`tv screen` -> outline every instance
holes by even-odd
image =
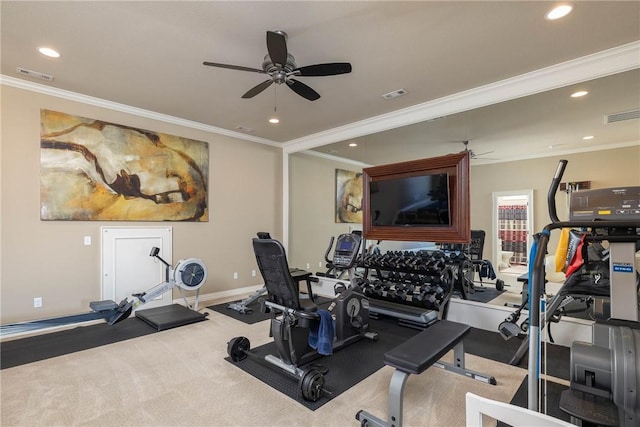
[[[470,242],[469,181],[469,151],[455,154],[363,168],[363,238],[373,240],[466,243]]]
[[[449,179],[447,173],[439,173],[406,177],[376,180],[371,182],[369,188],[369,194],[371,222],[373,226],[416,227],[433,226],[449,227],[451,225],[449,191]]]

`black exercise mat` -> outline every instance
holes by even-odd
[[[475,292],[467,294],[467,299],[471,301],[478,302],[487,303],[491,301],[500,295],[504,292],[504,290],[500,291],[494,288],[489,287],[488,283],[484,288],[480,288],[485,290],[479,290],[479,286],[480,285],[476,285],[476,289]]]
[[[568,387],[549,380],[546,384],[546,399],[547,403],[546,414],[555,418],[570,422],[570,416],[559,408],[560,396],[562,392],[568,389]],[[510,403],[513,405],[528,409],[528,376],[526,376],[522,382],[519,388],[516,392]],[[498,422],[497,427],[511,427],[507,424],[502,422]],[[543,380],[539,386],[541,391],[544,391],[545,381]],[[544,413],[544,410],[539,411]]]
[[[206,320],[208,313],[204,314],[179,304],[173,304],[169,305],[156,307],[150,309],[140,310],[136,310],[136,317],[144,321],[159,331],[165,330],[190,324]]]
[[[270,313],[262,313],[260,310],[260,301],[255,301],[247,307],[253,310],[251,313],[243,314],[229,308],[228,307],[231,302],[211,306],[207,306],[206,308],[228,316],[247,324],[254,324],[269,319],[271,315]],[[333,300],[331,299],[316,295],[314,298],[317,305],[320,306],[324,305]],[[236,303],[242,300],[237,300]]]
[[[297,380],[273,367],[268,366],[251,358],[247,358],[239,362],[232,362],[229,357],[224,359],[268,385],[288,396],[311,410],[315,410],[369,376],[384,366],[383,354],[416,334],[418,330],[398,326],[396,319],[381,319],[379,320],[370,320],[370,330],[378,333],[378,341],[371,341],[365,338],[342,349],[330,356],[322,357],[310,363],[310,365],[321,365],[329,369],[325,376],[325,387],[333,393],[330,398],[323,395],[315,402],[307,402],[302,396]],[[268,354],[277,354],[275,344],[272,342],[251,350],[259,356],[263,357]]]
[[[140,319],[133,317],[120,322],[112,326],[104,323],[88,326],[81,326],[73,329],[3,342],[0,346],[0,369],[4,369],[51,358],[121,341],[154,333],[157,331]]]
[[[518,337],[515,337],[509,340],[504,340],[498,332],[487,331],[482,329],[472,328],[471,333],[465,337],[464,344],[465,352],[481,357],[507,364],[509,363],[518,349],[523,339]],[[547,374],[559,378],[569,380],[570,354],[570,348],[553,344],[547,344]],[[528,365],[528,351],[517,366],[527,369]]]

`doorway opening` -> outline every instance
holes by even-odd
[[[532,243],[533,227],[533,190],[493,192],[493,237],[494,257],[499,271],[507,273],[524,274],[528,269],[530,247]]]

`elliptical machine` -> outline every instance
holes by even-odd
[[[377,334],[369,331],[368,301],[355,281],[354,269],[361,243],[361,236],[354,234],[343,234],[338,237],[333,261],[335,265],[347,268],[354,280],[348,287],[341,291],[325,310],[319,309],[313,301],[299,298],[297,289],[289,271],[284,249],[280,242],[270,239],[253,239],[254,252],[267,289],[267,299],[263,301],[263,310],[271,313],[270,332],[274,339],[277,354],[271,354],[261,357],[251,351],[249,340],[245,337],[235,337],[228,342],[227,353],[234,362],[240,362],[248,357],[284,373],[298,380],[302,396],[308,401],[316,401],[324,394],[330,396],[331,392],[324,387],[324,376],[327,368],[309,363],[322,356],[339,350],[365,337],[373,340],[377,339]],[[329,351],[320,343],[324,341],[331,340]],[[326,334],[327,330],[333,331],[335,334]]]
[[[602,316],[594,322],[591,343],[574,342],[571,349],[570,388],[561,394],[560,408],[571,416],[571,421],[577,425],[636,426],[640,424],[640,330],[638,300],[638,280],[635,265],[635,254],[640,236],[640,188],[636,187],[585,191],[572,194],[570,221],[562,222],[558,219],[555,206],[555,195],[567,163],[566,159],[561,160],[552,181],[548,195],[549,211],[552,222],[539,234],[537,251],[533,263],[530,297],[531,313],[540,313],[540,297],[544,282],[544,259],[551,230],[565,228],[583,228],[592,230],[584,239],[588,242],[608,241],[610,246],[609,269],[610,301],[601,298],[596,304],[596,311]],[[538,358],[540,344],[539,333],[555,310],[548,308],[541,323],[538,315],[531,315],[529,331],[529,353],[528,408],[538,410]],[[576,207],[576,202],[580,202],[582,206]]]
[[[352,245],[359,239],[357,244],[360,249],[362,239],[360,231],[355,231],[349,234],[341,234],[336,241],[333,256],[330,258],[331,251],[334,246],[334,237],[330,236],[330,241],[324,256],[326,264],[327,271],[323,273],[318,271],[315,276],[324,277],[335,279],[342,279],[346,271],[352,281],[355,265],[355,260],[360,250],[358,249],[355,254],[352,250]],[[355,236],[350,238],[347,236]]]

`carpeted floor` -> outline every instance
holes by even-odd
[[[251,357],[238,362],[232,362],[230,358],[225,359],[235,366],[250,374],[308,408],[314,410],[320,407],[364,379],[384,366],[383,357],[386,352],[420,332],[414,329],[400,327],[394,319],[370,320],[370,330],[379,334],[375,342],[364,338],[336,352],[332,355],[314,360],[308,365],[319,365],[328,369],[325,376],[326,388],[331,391],[332,396],[322,396],[315,402],[305,401],[301,394],[298,380],[289,377],[263,363],[258,362]],[[277,354],[276,345],[272,342],[251,350],[255,355],[262,358],[269,354]]]
[[[268,321],[248,324],[211,310],[207,321],[159,332],[135,318],[121,324],[128,327],[137,322],[149,331],[113,343],[94,346],[85,343],[76,347],[63,339],[52,345],[64,348],[57,356],[44,359],[34,358],[0,371],[1,397],[1,426],[63,426],[80,425],[103,426],[246,426],[297,425],[320,426],[353,425],[355,413],[361,408],[385,418],[389,383],[393,370],[385,365],[313,412],[225,360],[227,343],[233,336],[248,336],[254,349],[270,342]],[[433,367],[422,374],[411,376],[405,388],[405,426],[464,426],[464,395],[467,391],[499,401],[511,402],[526,375],[526,370],[477,355],[497,357],[503,353],[504,342],[491,343],[483,332],[474,329],[465,342],[467,368],[495,376],[498,384],[493,386]],[[96,329],[64,331],[68,334],[88,334],[93,341]],[[351,362],[357,364],[357,358],[373,356],[363,348]],[[4,352],[13,341],[2,342],[0,349]],[[452,361],[452,351],[443,359]],[[33,339],[47,341],[45,335]],[[328,388],[333,379],[327,376]],[[417,332],[403,328],[407,334]]]

